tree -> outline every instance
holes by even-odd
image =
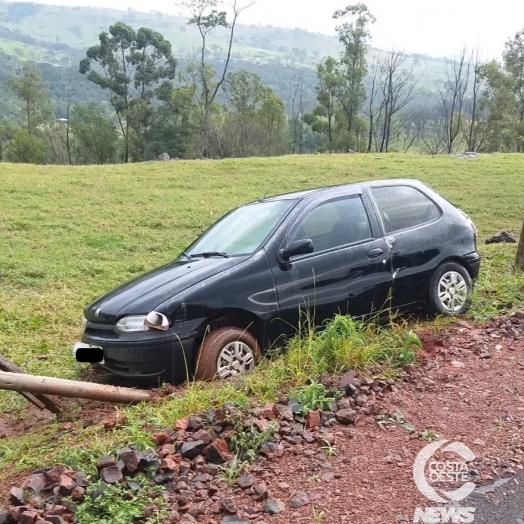
[[[195,94],[194,86],[190,84],[175,88],[171,85],[163,87],[158,96],[162,104],[154,109],[149,128],[146,133],[146,141],[147,147],[146,158],[152,155],[155,159],[160,154],[165,152],[169,154],[171,158],[180,158],[192,153],[198,128],[194,121],[194,116],[197,110],[194,98]]]
[[[406,58],[403,52],[393,51],[387,55],[382,67],[382,83],[381,87],[382,95],[382,99],[381,108],[383,108],[383,113],[381,125],[381,139],[379,152],[388,152],[391,136],[402,126],[402,122],[398,122],[395,127],[393,123],[393,118],[409,104],[413,99],[413,93],[416,86],[417,82],[413,77],[413,72],[416,65],[416,61],[414,61],[409,69],[405,70],[403,68]]]
[[[234,144],[234,156],[246,157],[252,155],[254,142],[253,136],[256,125],[255,119],[258,111],[266,95],[266,90],[258,74],[243,70],[236,73],[229,73],[224,84],[224,89],[228,103],[229,110],[231,111],[229,122],[231,129],[230,137]]]
[[[512,88],[518,104],[519,135],[523,137],[518,142],[518,151],[523,152],[524,131],[524,42],[524,29],[516,34],[513,40],[507,41],[503,57],[506,71],[510,74],[513,80],[513,84]]]
[[[138,32],[121,21],[109,27],[109,32],[101,32],[99,36],[99,44],[88,49],[85,58],[80,62],[79,71],[91,81],[109,92],[110,101],[115,111],[124,141],[124,161],[128,163],[130,154],[130,130],[133,125],[135,139],[140,140],[147,122],[150,105],[163,81],[168,81],[175,78],[177,64],[172,52],[170,43],[159,33],[147,28],[140,28]]]
[[[6,82],[6,87],[18,97],[22,105],[21,118],[21,124],[29,136],[34,135],[38,128],[51,115],[51,100],[50,100],[47,86],[43,79],[42,73],[30,62],[25,62],[22,67],[22,72],[21,76],[8,78]]]
[[[470,119],[468,127],[467,142],[467,147],[468,151],[479,151],[483,145],[484,137],[481,129],[482,127],[479,121],[479,100],[481,91],[483,86],[482,67],[479,50],[478,47],[472,64],[473,68],[473,84],[471,104]]]
[[[440,98],[443,117],[444,130],[443,134],[446,152],[450,154],[453,152],[458,138],[462,130],[463,118],[463,110],[469,83],[470,73],[470,62],[467,56],[467,51],[464,47],[458,59],[453,60],[448,66],[446,73],[446,79],[443,85],[439,87]]]
[[[253,4],[252,2],[243,7],[239,7],[237,0],[233,4],[233,21],[228,23],[226,11],[216,9],[222,5],[220,0],[187,0],[181,4],[190,9],[191,15],[188,24],[197,26],[200,34],[202,43],[200,61],[200,75],[201,89],[200,98],[202,106],[201,131],[201,158],[207,158],[208,154],[210,123],[211,109],[216,97],[226,78],[231,57],[235,31],[238,18],[242,12]],[[214,83],[210,78],[209,67],[206,61],[207,55],[207,36],[219,27],[229,30],[229,43],[225,62],[218,80]]]
[[[8,146],[5,155],[7,162],[20,163],[44,164],[46,160],[46,143],[42,138],[29,134],[25,127],[15,126],[8,131]]]
[[[407,153],[415,143],[419,143],[426,137],[426,129],[433,113],[434,109],[425,105],[419,105],[415,107],[409,106],[404,112],[404,117],[401,122],[403,141],[402,145],[404,153]]]
[[[513,77],[505,71],[499,63],[492,61],[481,66],[480,73],[484,88],[479,101],[479,111],[486,112],[485,136],[485,148],[489,151],[514,151],[518,149],[518,120],[519,108],[513,90]]]
[[[367,100],[367,105],[363,109],[363,113],[368,117],[368,138],[367,153],[371,152],[373,144],[375,140],[375,130],[377,114],[381,113],[383,107],[383,103],[382,99],[379,99],[377,104],[377,98],[380,91],[380,80],[381,66],[380,53],[373,55],[373,59],[371,67],[371,83]]]
[[[261,123],[265,139],[264,155],[271,156],[284,154],[287,150],[288,146],[288,137],[286,131],[286,119],[284,101],[269,88],[267,88],[258,117]]]
[[[84,106],[77,106],[73,109],[70,122],[72,134],[75,138],[78,150],[77,155],[85,163],[105,164],[110,163],[115,159],[118,148],[118,135],[115,125],[108,120],[101,109],[95,103],[90,103]]]
[[[317,88],[317,100],[321,107],[325,109],[325,115],[327,118],[327,132],[329,144],[329,148],[330,154],[333,150],[334,134],[334,120],[337,109],[337,93],[343,81],[339,71],[338,64],[335,58],[328,56],[322,63],[317,66],[318,83]]]
[[[340,41],[344,47],[340,61],[340,71],[343,81],[337,91],[337,97],[344,111],[347,122],[347,130],[350,134],[354,131],[355,121],[366,97],[364,83],[367,73],[366,53],[368,41],[370,37],[369,25],[374,23],[375,19],[365,4],[359,3],[334,12],[333,19],[340,20],[349,16],[349,20],[336,27]]]
[[[524,222],[521,230],[520,237],[520,238],[517,250],[515,265],[516,267],[517,268],[524,271]]]

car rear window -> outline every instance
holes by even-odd
[[[418,226],[432,221],[440,217],[441,212],[434,202],[416,188],[408,186],[395,186],[376,187],[371,189],[371,193],[377,207],[385,229],[386,233],[392,233],[396,231]]]

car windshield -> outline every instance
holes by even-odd
[[[224,256],[247,255],[255,252],[273,229],[296,201],[292,200],[277,200],[275,201],[265,201],[243,206],[236,209],[217,222],[200,237],[195,242],[185,254],[191,256]]]

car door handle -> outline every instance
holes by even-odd
[[[375,258],[380,256],[383,254],[383,250],[380,248],[376,248],[369,251],[368,252],[368,257],[371,258]]]

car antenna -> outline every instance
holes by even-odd
[[[275,185],[270,185],[272,186],[269,186],[265,193],[259,200],[259,202],[262,202],[267,196],[270,191],[274,186]]]

